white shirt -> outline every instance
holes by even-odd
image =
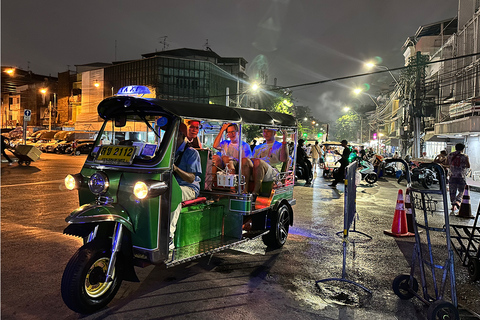
[[[277,141],[273,141],[275,142],[271,144],[265,143],[261,144],[255,147],[253,154],[253,158],[258,158],[263,160],[271,165],[275,165],[281,162],[280,160],[280,156],[282,145],[283,144]]]
[[[232,140],[225,140],[220,143],[220,147],[222,154],[230,157],[238,161],[239,159],[239,147],[238,143],[235,144],[230,141]],[[242,141],[243,155],[241,156],[249,158],[252,156],[250,146],[246,143]]]

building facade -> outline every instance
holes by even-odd
[[[118,62],[110,65],[83,71],[77,70],[81,75],[81,86],[82,90],[81,109],[74,126],[78,130],[97,130],[101,124],[97,114],[96,107],[100,101],[107,97],[114,95],[121,87],[132,85],[143,85],[148,87],[152,93],[152,97],[160,99],[186,101],[197,103],[210,103],[224,105],[237,105],[238,98],[248,78],[245,72],[246,61],[242,58],[223,58],[210,50],[185,49],[180,49],[144,54],[140,60]]]
[[[23,125],[23,116],[25,108],[31,110],[31,119],[28,123],[28,127],[41,127],[53,123],[54,128],[58,122],[57,101],[57,91],[58,79],[54,77],[35,74],[32,72],[9,66],[2,66],[1,79],[1,124],[2,128],[13,128],[19,125]],[[51,115],[51,122],[49,119]]]

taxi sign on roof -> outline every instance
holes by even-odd
[[[124,96],[132,96],[143,97],[141,96],[147,95],[151,93],[149,89],[145,86],[142,86],[134,85],[132,86],[127,86],[120,88],[118,92],[117,91],[117,95]]]

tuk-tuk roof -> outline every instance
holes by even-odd
[[[333,141],[326,141],[321,144],[323,145],[336,145],[341,146],[341,142]]]
[[[259,125],[278,126],[283,126],[287,127],[296,126],[296,121],[294,117],[290,115],[281,113],[242,108],[230,107],[212,104],[203,104],[187,102],[140,98],[129,96],[114,96],[104,100],[99,104],[97,109],[100,116],[104,119],[110,118],[117,114],[134,114],[137,110],[150,114],[156,114],[169,113],[184,118],[189,118],[203,120],[209,120],[229,122],[242,122]]]

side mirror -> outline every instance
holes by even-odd
[[[126,124],[126,116],[119,116],[121,117],[116,117],[115,120],[115,127],[124,127]]]

